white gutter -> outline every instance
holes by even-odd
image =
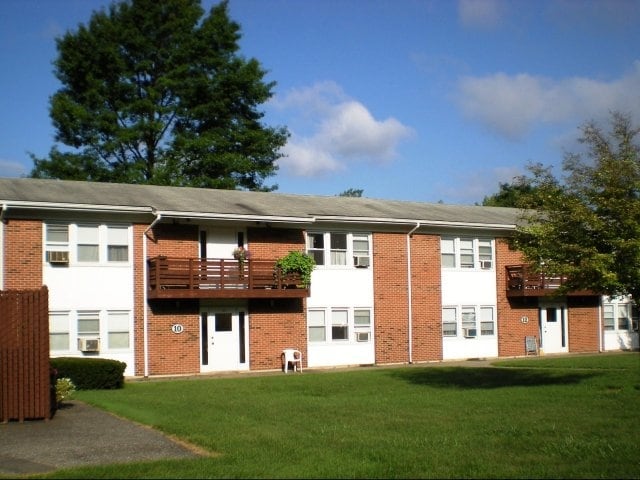
[[[411,238],[414,232],[422,225],[418,221],[415,226],[408,233],[406,238],[407,244],[407,268],[408,290],[408,360],[409,364],[413,363],[412,352],[412,312],[412,281],[411,258]]]
[[[6,203],[2,203],[0,211],[0,290],[4,289],[4,230],[5,214],[8,207]]]
[[[313,220],[317,222],[322,221],[333,221],[347,223],[385,224],[392,225],[414,225],[417,221],[413,219],[397,218],[397,219],[377,217],[357,217],[335,216],[331,215],[329,216],[315,216]],[[500,230],[514,230],[517,225],[508,223],[491,223],[469,222],[459,222],[440,220],[420,220],[418,223],[422,226],[445,227],[455,227],[478,228],[486,229],[488,228]]]
[[[161,211],[162,218],[191,219],[229,220],[244,221],[251,221],[267,223],[302,223],[307,224],[315,222],[315,218],[310,216],[308,217],[298,217],[276,216],[262,215],[258,214],[252,215],[245,214],[223,213],[199,212],[165,211]]]
[[[602,302],[602,296],[599,297],[598,306],[598,334],[599,352],[602,353],[603,351],[604,336],[604,332],[602,326],[602,311],[603,307]]]
[[[149,373],[149,351],[148,328],[148,313],[147,282],[147,277],[148,273],[147,268],[147,233],[161,220],[162,215],[154,211],[156,217],[152,222],[145,230],[142,235],[143,247],[142,263],[143,285],[143,340],[144,348],[143,346],[144,354],[144,377],[148,379]]]
[[[92,204],[64,203],[41,202],[23,201],[18,201],[10,200],[13,207],[24,209],[51,210],[78,210],[104,212],[123,212],[148,213],[151,209],[147,206],[139,206],[141,207],[129,206],[106,205]]]

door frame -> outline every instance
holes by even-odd
[[[244,371],[250,369],[249,354],[249,340],[248,335],[249,319],[246,307],[242,306],[219,306],[205,305],[200,308],[200,333],[199,337],[200,357],[200,372]],[[231,314],[231,335],[224,341],[231,342],[224,345],[222,350],[229,350],[236,356],[232,359],[221,363],[216,362],[215,354],[213,350],[212,339],[215,339],[215,332],[209,331],[215,327],[215,314]]]
[[[546,353],[568,353],[569,349],[568,310],[566,301],[555,300],[553,301],[541,301],[539,304],[539,312],[538,319],[539,323],[540,345],[540,349]],[[547,322],[547,316],[549,309],[555,309],[556,313],[560,317],[554,322]],[[552,323],[556,325],[548,325]]]

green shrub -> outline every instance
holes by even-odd
[[[92,358],[60,357],[60,358],[50,358],[51,367],[57,371],[56,378],[69,378],[77,390],[105,389],[113,389],[122,388],[124,384],[124,371],[126,367],[126,363],[109,359]]]
[[[290,251],[286,256],[277,260],[276,265],[281,271],[285,275],[289,273],[296,273],[300,274],[302,283],[305,288],[309,287],[311,283],[311,274],[316,265],[314,259],[310,255],[296,251]]]
[[[73,394],[76,391],[74,383],[72,382],[70,378],[58,378],[56,381],[55,392],[56,390],[56,401],[58,405],[64,401],[70,399]]]

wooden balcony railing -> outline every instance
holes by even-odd
[[[512,265],[506,266],[507,276],[507,297],[523,297],[527,296],[536,297],[548,296],[558,294],[559,288],[564,286],[567,280],[566,276],[548,276],[535,272],[524,265]],[[591,291],[582,290],[580,291],[571,291],[564,293],[564,295],[573,296],[593,296],[598,294]]]
[[[303,285],[299,274],[291,274],[283,275],[276,265],[276,260],[247,260],[242,262],[232,259],[170,258],[162,256],[148,259],[148,299],[237,298],[301,298],[310,296],[309,288]]]

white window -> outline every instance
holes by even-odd
[[[442,333],[443,337],[455,337],[471,339],[481,336],[494,336],[496,328],[495,311],[495,306],[445,306],[442,310]]]
[[[347,265],[347,234],[343,233],[330,233],[331,265]]]
[[[49,319],[50,349],[52,351],[68,351],[70,348],[70,338],[69,329],[70,325],[69,320],[69,311],[65,312],[49,312]]]
[[[322,342],[329,343],[335,342],[352,344],[366,342],[370,342],[373,340],[372,313],[370,308],[316,308],[308,311],[308,341],[318,343]]]
[[[362,234],[353,234],[353,241],[352,246],[354,261],[354,266],[363,267],[368,267],[370,264],[370,257],[369,236]]]
[[[446,307],[442,309],[442,326],[443,336],[453,337],[457,336],[457,315],[456,308],[452,307]]]
[[[109,262],[127,262],[129,259],[129,229],[125,226],[107,226],[107,258]]]
[[[77,258],[78,262],[99,262],[99,227],[96,225],[78,225],[77,230]]]
[[[354,328],[355,338],[356,342],[368,342],[372,339],[371,328],[371,314],[370,310],[366,309],[355,309],[354,312]]]
[[[308,316],[308,327],[309,331],[308,336],[310,342],[326,342],[325,310],[310,310]]]
[[[78,337],[88,337],[95,338],[99,337],[100,327],[99,311],[79,311],[77,315],[77,327]]]
[[[461,308],[461,318],[463,335],[466,337],[477,337],[477,331],[476,316],[475,307],[465,307],[467,306]]]
[[[308,233],[307,236],[307,253],[314,258],[316,265],[324,265],[324,234],[320,233]]]
[[[443,268],[456,268],[455,240],[451,238],[441,238],[441,263]]]
[[[495,331],[494,311],[493,307],[480,307],[480,333],[482,336],[489,335],[494,335]]]
[[[441,262],[442,268],[454,268],[491,270],[494,264],[493,253],[493,241],[489,239],[466,238],[450,237],[441,237]]]
[[[344,310],[332,310],[331,315],[331,340],[335,341],[339,341],[348,340],[349,338],[348,311]]]
[[[317,265],[368,267],[370,264],[370,238],[368,234],[359,234],[336,232],[309,232],[307,235],[307,253],[314,258]]]
[[[474,259],[474,243],[472,239],[459,239],[460,263],[461,268],[474,268],[475,264]]]
[[[611,331],[615,330],[614,309],[614,304],[605,304],[603,309],[604,311],[603,320],[604,330],[609,330]]]
[[[125,311],[109,311],[107,314],[107,327],[108,349],[126,349],[130,347],[129,320],[129,312]]]
[[[64,224],[46,224],[46,243],[49,244],[68,245],[69,239],[69,229],[68,225]]]
[[[603,304],[603,327],[605,331],[638,331],[638,309],[634,304],[626,302],[612,302]]]

